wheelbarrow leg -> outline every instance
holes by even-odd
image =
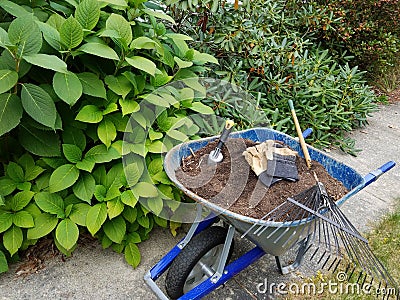
[[[279,271],[284,275],[285,275],[296,270],[296,269],[300,267],[302,261],[306,251],[307,251],[309,242],[309,237],[305,238],[301,241],[301,244],[297,253],[295,261],[291,264],[283,267],[279,256],[275,256],[275,258],[277,265]]]

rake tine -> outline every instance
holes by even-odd
[[[357,279],[356,283],[359,283],[360,278],[362,278],[363,273],[361,270],[360,273]]]
[[[326,253],[326,250],[325,250],[321,257],[319,259],[317,263],[318,264],[320,264],[321,260],[322,260]]]
[[[293,243],[290,247],[290,248],[294,246],[293,245],[297,243],[299,239],[301,239],[303,233],[306,227],[307,227],[308,231],[307,229],[308,236],[310,232],[310,227],[311,229],[313,223],[311,220],[307,226],[302,226],[302,229],[299,234],[299,238],[295,241]],[[284,248],[293,238],[297,233],[297,230],[294,230],[291,236],[287,239],[283,245]],[[308,218],[310,215],[306,210],[302,210],[303,212],[299,219],[302,220],[306,217]]]
[[[325,261],[321,268],[322,269],[324,269],[327,263],[331,257],[331,255],[328,255],[328,257]]]
[[[334,269],[332,272],[335,273],[337,269],[341,262],[341,260],[340,258]]]
[[[330,265],[328,269],[328,271],[330,271],[333,265],[334,265],[338,258],[336,256],[333,261]]]
[[[351,276],[348,276],[347,280],[350,281],[350,279],[353,275],[353,274],[356,269],[356,267],[354,267],[350,275]]]

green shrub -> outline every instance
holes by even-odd
[[[326,49],[315,43],[315,32],[306,33],[302,32],[303,21],[315,17],[317,8],[310,6],[301,6],[295,1],[245,1],[240,7],[226,2],[213,12],[201,0],[194,12],[183,11],[182,2],[166,1],[171,6],[170,10],[173,17],[181,21],[180,30],[193,37],[193,46],[200,51],[207,51],[219,59],[219,66],[211,71],[210,76],[223,78],[253,93],[272,121],[273,128],[295,134],[294,126],[290,116],[287,100],[293,99],[303,129],[310,127],[314,129],[314,135],[308,141],[318,147],[327,147],[332,143],[350,152],[354,150],[353,141],[344,137],[344,133],[358,126],[366,124],[366,116],[376,108],[376,97],[365,82],[363,74],[357,67],[337,63],[337,58],[330,49]],[[225,111],[215,110],[224,116]],[[196,1],[190,0],[183,3]]]
[[[174,21],[155,6],[143,0],[103,0],[30,1],[26,0],[13,1],[0,0],[0,12],[3,21],[0,25],[0,158],[2,163],[0,170],[0,214],[0,272],[7,270],[7,259],[17,259],[19,249],[25,249],[42,237],[51,233],[58,248],[67,255],[75,249],[80,231],[85,230],[98,237],[104,247],[112,247],[115,251],[123,252],[128,263],[136,267],[140,261],[140,254],[136,244],[146,239],[155,224],[166,227],[167,221],[152,214],[137,200],[150,197],[154,206],[159,209],[159,196],[146,191],[145,180],[156,183],[161,191],[180,202],[181,195],[166,177],[159,154],[169,147],[162,144],[167,131],[186,114],[198,111],[211,110],[190,97],[180,97],[184,104],[156,103],[156,107],[163,107],[164,127],[158,122],[147,124],[148,111],[142,111],[140,104],[149,93],[170,81],[192,77],[206,70],[205,63],[217,61],[209,55],[202,55],[187,46],[186,41],[189,37],[166,30]],[[132,112],[137,120],[135,134],[143,132],[147,125],[153,126],[140,154],[153,172],[151,180],[142,178],[143,165],[135,165],[134,178],[125,178],[122,161],[123,151],[123,136]],[[199,128],[193,127],[187,133],[182,126],[180,138],[194,135]],[[178,225],[171,221],[170,226],[172,233]]]
[[[318,0],[310,1],[302,5],[315,7],[315,13],[313,18],[303,18],[303,24],[305,29],[310,30],[316,33],[316,38],[325,44],[327,48],[340,52],[346,51],[355,56],[354,64],[358,64],[365,70],[375,73],[386,72],[386,68],[398,64],[398,56],[400,37],[399,17],[400,15],[400,2],[396,0],[357,0],[335,1]]]

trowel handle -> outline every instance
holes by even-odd
[[[223,145],[227,140],[231,132],[234,125],[234,122],[231,120],[226,120],[224,128],[219,139],[219,141],[217,147],[221,149]]]

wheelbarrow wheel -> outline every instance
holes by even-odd
[[[177,299],[189,291],[193,288],[209,278],[212,274],[206,272],[205,269],[216,271],[220,257],[222,253],[227,233],[227,229],[219,226],[212,226],[199,233],[198,235],[194,236],[190,242],[186,245],[175,259],[171,265],[166,276],[165,285],[167,293],[172,299]],[[233,240],[232,242],[227,261],[229,261],[233,251]]]

